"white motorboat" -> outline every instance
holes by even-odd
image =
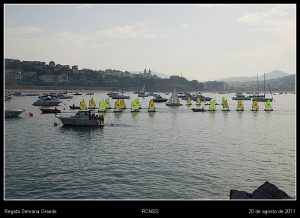
[[[5,108],[5,117],[17,117],[23,112],[25,111],[20,109]]]
[[[40,99],[34,102],[32,105],[37,106],[57,106],[63,101],[58,100],[60,99],[55,99],[48,96],[49,97],[46,97],[42,99]]]
[[[104,120],[103,116],[95,116],[93,113],[92,115],[90,110],[80,110],[74,115],[67,117],[57,116],[57,118],[59,118],[63,125],[80,126],[104,126]]]

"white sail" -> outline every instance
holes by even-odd
[[[175,89],[174,87],[174,89],[171,96],[168,101],[169,104],[180,104],[179,98]]]

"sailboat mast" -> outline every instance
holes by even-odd
[[[258,74],[257,76],[257,86],[258,90],[257,94],[259,95],[259,87],[258,78]]]
[[[264,98],[265,96],[265,72],[264,74]]]

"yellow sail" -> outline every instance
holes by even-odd
[[[201,105],[200,98],[201,97],[197,96],[196,103],[197,106],[200,106]]]
[[[188,98],[187,101],[186,105],[192,105],[192,102],[190,98]]]
[[[122,108],[119,98],[117,101],[116,99],[115,105],[115,109],[119,110],[123,109]]]
[[[256,100],[254,100],[252,104],[252,110],[259,110],[259,108],[258,101]]]
[[[155,109],[155,104],[153,99],[152,98],[149,102],[149,109]]]
[[[121,109],[126,109],[126,105],[124,99],[121,99],[120,101]]]
[[[227,99],[224,99],[223,104],[223,109],[229,109],[229,107]]]
[[[92,97],[89,102],[89,106],[92,107],[96,107],[96,104],[93,98],[94,97]]]
[[[239,111],[243,111],[244,110],[244,106],[243,105],[242,100],[239,100],[237,104],[237,110]]]
[[[80,109],[82,110],[86,110],[87,108],[86,104],[83,98],[80,102]]]

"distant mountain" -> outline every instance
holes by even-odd
[[[286,76],[289,76],[290,74],[284,72],[279,70],[274,70],[270,72],[265,74],[266,80],[273,79],[275,79]],[[255,76],[251,76],[253,77],[233,77],[222,79],[222,81],[229,82],[238,82],[257,81],[257,77]],[[260,75],[258,78],[260,81],[264,79],[264,75]]]

